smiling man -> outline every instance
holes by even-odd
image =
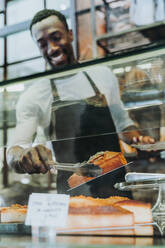
[[[53,147],[56,159],[59,162],[75,163],[85,161],[92,155],[100,151],[108,150],[115,151],[120,151],[118,132],[120,137],[129,143],[135,142],[152,143],[155,141],[150,137],[141,135],[123,107],[120,97],[118,83],[117,79],[109,68],[102,66],[96,66],[86,71],[81,71],[68,77],[49,80],[43,79],[32,86],[21,96],[17,106],[17,124],[14,136],[10,144],[7,155],[9,165],[14,168],[19,173],[46,173],[49,169],[49,162],[52,158],[51,151],[45,146],[41,144],[34,147],[30,145],[27,148],[27,144],[32,144],[33,138],[38,126],[41,126],[45,133],[46,139],[52,142]],[[77,62],[74,56],[72,45],[73,38],[72,32],[68,27],[65,17],[58,11],[45,9],[37,13],[32,20],[30,27],[32,36],[38,47],[41,53],[51,68],[56,68],[73,64]],[[57,181],[57,189],[59,193],[65,193],[68,188],[67,180],[71,173],[58,172]],[[107,185],[111,180],[104,181],[109,196],[111,188]],[[124,173],[120,178],[124,180]]]
[[[73,52],[72,43],[73,39],[72,30],[69,30],[65,17],[54,10],[49,10],[49,11],[50,16],[46,17],[48,18],[42,20],[43,17],[41,13],[41,21],[38,21],[39,16],[37,15],[33,20],[30,27],[31,29],[32,35],[38,46],[43,56],[51,67],[53,68],[57,66],[72,64],[76,62],[75,59]],[[56,13],[57,15],[53,14],[52,16],[51,13]]]

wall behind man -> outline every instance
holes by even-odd
[[[92,48],[92,34],[91,15],[89,11],[88,13],[79,15],[77,15],[77,22],[78,42],[78,58],[80,61],[85,60],[91,59],[93,57]],[[105,21],[104,14],[100,11],[96,11],[96,35],[100,35],[105,33]],[[80,1],[81,0],[76,0],[76,10],[79,11],[86,9],[91,8],[91,5],[90,0],[86,0]],[[105,55],[104,51],[100,48],[98,48],[98,56],[100,57]],[[99,0],[95,0],[95,6],[98,5],[103,4],[103,1]]]

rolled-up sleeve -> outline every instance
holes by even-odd
[[[28,96],[23,94],[20,98],[16,107],[16,114],[17,124],[12,136],[10,140],[9,141],[9,146],[18,145],[23,145],[27,146],[31,145],[35,134],[37,129],[38,123],[38,108],[30,101],[30,97],[28,100]]]
[[[30,146],[32,143],[34,136],[34,135],[36,132],[37,123],[36,118],[30,118],[27,122],[26,120],[19,123],[16,127],[14,131],[14,135],[13,136],[9,142],[9,146],[18,145],[26,146]]]
[[[123,109],[121,104],[114,104],[110,106],[110,108],[112,116],[113,119],[116,127],[117,132],[121,132],[128,127],[131,126],[135,125],[133,121],[130,118],[128,114],[128,112]]]
[[[117,132],[121,132],[125,129],[130,126],[135,125],[134,123],[129,116],[128,112],[124,109],[124,107],[123,103],[120,98],[120,93],[119,88],[118,81],[116,77],[109,68],[106,71],[106,77],[109,83],[108,83],[110,88],[109,89],[109,93],[110,91],[109,97],[107,94],[107,97],[111,114],[116,127]]]
[[[11,138],[8,142],[9,146],[16,145],[23,145],[27,146],[32,144],[38,128],[39,127],[45,128],[49,124],[50,118],[50,108],[52,100],[51,90],[50,85],[50,81],[44,79],[44,80],[36,82],[23,93],[20,98],[17,104],[16,109],[16,116],[17,124],[13,134]]]

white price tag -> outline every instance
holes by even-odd
[[[46,226],[63,227],[66,225],[67,221],[68,212],[69,204],[69,196],[64,194],[52,194],[32,193],[29,198],[27,214],[25,223],[26,225],[37,226]]]

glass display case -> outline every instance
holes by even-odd
[[[70,226],[58,231],[59,235],[68,234],[95,235],[132,236],[135,243],[135,236],[145,236],[150,237],[148,244],[152,245],[154,236],[164,236],[164,185],[165,133],[164,106],[165,96],[164,71],[165,49],[161,47],[158,49],[144,50],[135,54],[129,53],[91,61],[56,70],[2,82],[0,86],[0,111],[1,121],[0,125],[1,143],[1,172],[3,176],[3,184],[0,196],[1,206],[15,204],[27,204],[30,192],[40,192],[70,194],[71,200],[78,199],[78,215],[79,223],[70,223]],[[34,165],[34,170],[29,172],[33,175],[17,173],[7,165],[8,157],[11,147],[15,146],[27,149],[40,145],[39,150],[45,147],[51,151],[52,157],[49,152],[49,166],[45,167],[44,157],[40,156],[40,151],[33,156],[37,156],[43,169],[41,174],[37,174],[37,165]],[[128,138],[134,136],[134,132],[138,132],[140,136],[152,136],[156,142],[151,145],[139,144]],[[17,224],[2,224],[0,231],[17,233]],[[126,176],[134,172],[137,176],[128,182]],[[19,165],[33,166],[26,158]],[[83,216],[89,220],[85,224],[80,221]],[[87,167],[84,173],[82,162],[92,167]],[[29,234],[30,229],[22,228],[25,234]],[[57,171],[51,171],[55,163]],[[144,178],[138,177],[139,173],[143,173]],[[88,214],[83,209],[86,203]],[[76,215],[74,206],[72,214]],[[104,221],[109,217],[110,223]],[[99,171],[93,172],[93,167]],[[46,150],[41,150],[43,155]],[[19,168],[14,168],[19,172]],[[69,167],[72,171],[68,172]]]

